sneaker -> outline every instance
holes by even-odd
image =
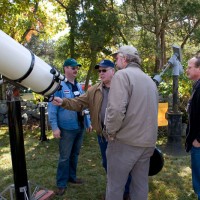
[[[55,195],[60,196],[62,196],[65,192],[65,188],[59,188],[59,187],[54,191]]]
[[[70,179],[69,181],[70,183],[80,185],[84,183],[85,182],[81,179],[78,178],[75,180]]]

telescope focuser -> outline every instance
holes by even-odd
[[[51,67],[53,68],[50,70],[50,73],[54,75],[55,80],[58,82],[58,81],[62,81],[67,82],[67,80],[65,76],[60,73],[60,71],[58,71],[55,67]]]

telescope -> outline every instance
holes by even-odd
[[[0,30],[0,74],[4,77],[2,78],[6,80],[14,85],[19,85],[26,88],[30,88],[34,92],[48,97],[60,88],[60,81],[67,81],[67,79],[55,68],[49,65],[41,59],[35,55],[29,50],[22,45],[17,42],[5,33]],[[2,84],[4,80],[0,80],[0,84]]]
[[[54,92],[60,89],[61,85],[60,86],[61,81],[68,81],[56,68],[49,65],[45,62],[35,55],[29,50],[17,42],[1,30],[0,31],[0,85],[5,82],[12,83],[10,84],[6,93],[7,97],[8,113],[8,120],[10,140],[10,144],[12,163],[14,176],[14,182],[15,194],[16,200],[29,200],[33,198],[38,199],[37,193],[41,197],[52,193],[46,189],[41,194],[37,192],[39,188],[37,185],[32,195],[31,193],[30,184],[27,179],[27,175],[26,166],[24,144],[22,121],[21,112],[21,107],[19,98],[19,92],[15,89],[18,87],[29,88],[36,93],[40,94],[48,98],[51,97]],[[12,190],[13,186],[11,185],[2,192],[0,192],[0,199],[4,199],[3,194],[7,191]],[[13,198],[13,193],[10,193],[11,200]]]
[[[181,64],[182,59],[181,48],[178,46],[174,45],[172,46],[173,50],[173,55],[168,61],[163,70],[159,75],[155,75],[153,78],[153,79],[157,86],[162,82],[162,75],[166,72],[169,67],[172,67],[173,69],[172,73],[174,77],[175,76],[178,76],[183,73],[183,68]]]

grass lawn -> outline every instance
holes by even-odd
[[[153,177],[149,177],[149,200],[195,200],[196,197],[192,189],[191,180],[190,155],[186,154],[179,156],[171,155],[163,151],[165,160],[165,164],[161,172]],[[79,158],[78,173],[78,177],[85,179],[85,184],[80,186],[69,185],[65,194],[61,197],[55,197],[52,199],[71,200],[96,200],[101,199],[101,195],[104,194],[106,185],[106,176],[103,168],[101,165],[101,158],[96,136],[94,133],[86,134],[85,136],[81,152]],[[47,138],[50,140],[43,142],[39,141],[40,133],[40,129],[24,130],[24,140],[26,156],[26,165],[28,177],[28,180],[51,190],[55,190],[55,179],[58,156],[58,140],[53,138],[51,131],[46,131]],[[8,131],[6,127],[0,129],[0,193],[8,186],[13,183],[13,175]],[[158,141],[158,145],[162,148],[166,141],[166,136],[161,136]]]

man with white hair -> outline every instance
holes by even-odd
[[[106,110],[105,134],[108,139],[108,145],[106,154],[107,156],[107,181],[106,200],[122,200],[124,187],[130,172],[132,177],[129,194],[131,200],[148,200],[148,178],[150,158],[154,151],[157,138],[157,132],[158,94],[156,85],[151,78],[142,71],[141,66],[141,61],[137,49],[132,46],[122,46],[113,56],[116,60],[116,64],[117,68],[122,70],[117,71],[111,82],[110,90],[108,99],[107,112]]]

